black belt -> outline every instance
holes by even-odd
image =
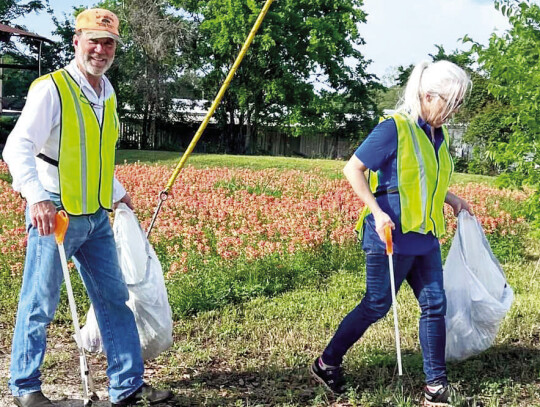
[[[392,194],[400,192],[398,191],[400,190],[396,187],[392,187],[394,188],[383,189],[385,190],[380,190],[376,191],[373,195],[376,197],[378,197],[387,194]]]
[[[58,167],[58,161],[51,158],[41,153],[40,153],[35,157],[37,157],[50,164],[54,166]]]

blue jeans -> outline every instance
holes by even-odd
[[[72,257],[81,276],[94,307],[108,363],[109,393],[111,402],[117,402],[135,392],[143,383],[143,374],[144,368],[137,328],[132,311],[126,305],[129,295],[120,270],[115,243],[107,212],[101,208],[96,214],[85,216],[71,216],[64,243],[67,258]],[[46,345],[46,328],[53,318],[59,299],[63,275],[57,246],[53,235],[39,237],[37,229],[32,227],[27,206],[26,213],[26,225],[28,233],[28,241],[23,280],[20,296],[15,331],[13,336],[9,386],[13,395],[20,396],[40,390],[41,384],[39,369],[43,361]],[[58,194],[51,194],[51,199],[56,206],[60,206]]]
[[[438,383],[447,384],[445,356],[446,336],[445,324],[446,300],[443,285],[443,279],[440,247],[424,255],[411,256],[395,254],[393,257],[396,292],[406,278],[412,289],[421,307],[421,314],[419,326],[419,337],[423,355],[423,365],[427,384],[433,384]],[[323,363],[336,366],[340,365],[345,354],[352,345],[360,339],[369,326],[386,315],[392,304],[389,273],[388,256],[378,253],[366,253],[366,293],[360,304],[345,317],[322,355]]]

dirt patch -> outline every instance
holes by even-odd
[[[41,370],[43,383],[42,388],[43,393],[61,407],[83,407],[81,381],[79,369],[78,353],[70,334],[63,329],[53,328],[49,329],[46,357]],[[105,358],[101,355],[89,355],[88,360],[93,371],[92,375],[99,401],[92,404],[96,407],[109,407],[107,389],[107,378],[105,374],[106,365]],[[14,406],[7,382],[9,378],[10,350],[8,346],[1,346],[0,351],[0,407]]]

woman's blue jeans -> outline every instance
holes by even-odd
[[[446,384],[446,368],[445,357],[446,335],[445,325],[446,301],[443,285],[443,279],[440,247],[424,255],[411,256],[395,254],[393,258],[396,288],[398,290],[402,283],[406,279],[418,300],[421,310],[421,314],[419,326],[419,337],[423,355],[424,371],[428,385],[437,383]],[[345,354],[352,345],[360,339],[369,326],[385,316],[392,305],[388,258],[386,254],[372,253],[366,253],[366,293],[360,304],[345,317],[322,355],[324,363],[336,366],[340,365]]]
[[[108,363],[109,393],[111,402],[116,402],[129,396],[143,384],[143,374],[144,368],[137,328],[132,311],[126,305],[129,295],[120,270],[114,238],[106,210],[100,209],[96,214],[85,216],[71,216],[64,243],[67,258],[72,257],[81,276],[94,307]],[[13,395],[20,396],[40,390],[41,385],[39,369],[43,361],[46,345],[46,328],[53,318],[59,299],[63,275],[57,246],[53,235],[39,237],[37,229],[31,225],[27,207],[26,220],[28,239],[24,273],[12,346],[12,354],[9,385]],[[55,205],[59,206],[58,195],[51,193],[51,199]]]

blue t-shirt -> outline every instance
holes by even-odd
[[[379,171],[378,190],[385,190],[398,187],[397,164],[397,157],[398,139],[396,125],[394,119],[390,118],[378,124],[355,152],[356,157],[362,161],[369,169],[375,172]],[[398,254],[409,255],[424,255],[439,245],[438,239],[431,233],[423,234],[414,232],[402,233],[400,218],[401,211],[399,193],[389,193],[380,195],[376,199],[381,209],[388,214],[396,226],[392,234],[393,238],[394,252]],[[366,252],[385,253],[385,245],[376,232],[374,218],[371,212],[366,218],[364,224],[364,230],[362,247]],[[437,151],[445,139],[441,128],[435,128],[435,147]],[[419,118],[417,122],[431,142],[431,129],[429,124]]]

